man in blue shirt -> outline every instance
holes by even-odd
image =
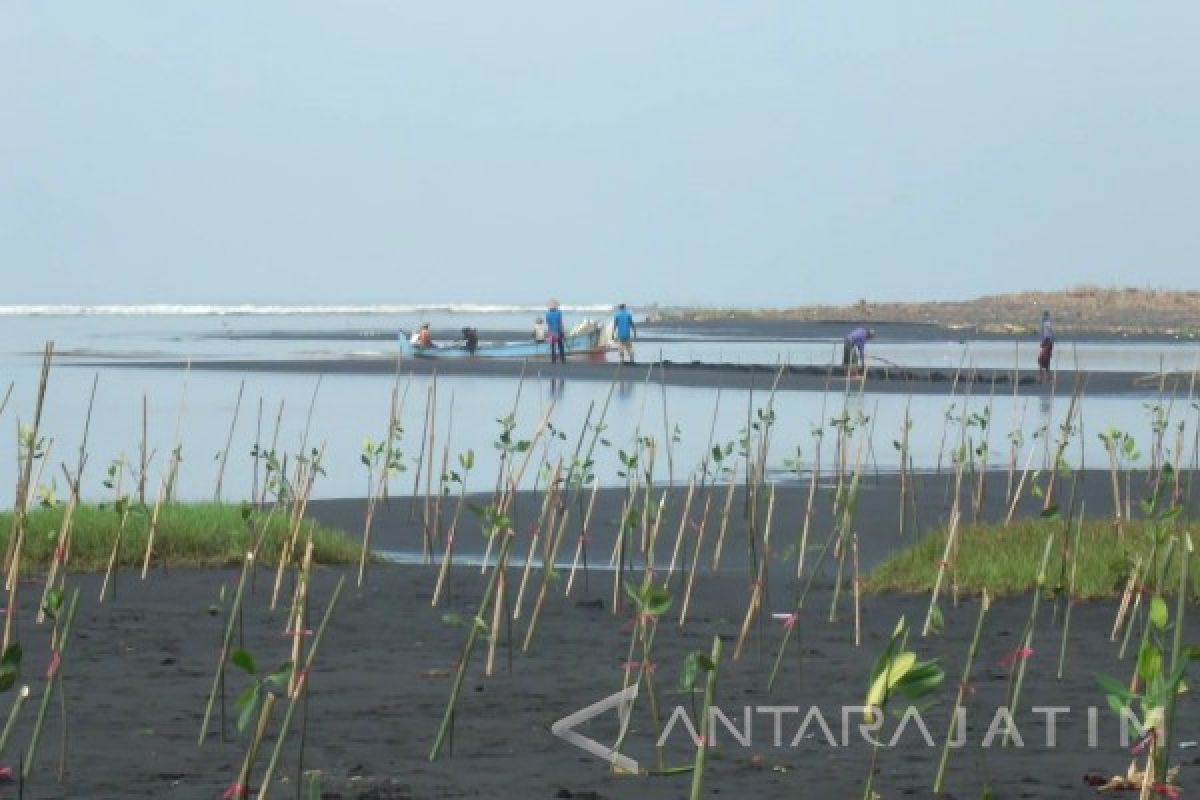
[[[621,363],[634,364],[634,357],[632,341],[636,333],[636,326],[634,322],[632,313],[628,310],[625,304],[620,303],[613,316],[614,336]]]
[[[565,364],[565,331],[563,315],[557,300],[551,299],[548,305],[548,309],[545,315],[546,333],[550,346],[552,363],[560,359]]]

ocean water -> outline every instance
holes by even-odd
[[[316,497],[361,496],[367,492],[367,471],[360,460],[365,440],[383,439],[394,388],[403,398],[401,451],[408,470],[393,478],[392,493],[411,492],[433,380],[429,377],[323,376],[254,372],[255,359],[337,357],[366,352],[391,352],[390,333],[426,321],[446,329],[472,324],[484,331],[521,331],[538,309],[506,307],[366,307],[362,308],[172,307],[17,308],[0,306],[0,402],[12,386],[0,429],[0,486],[15,486],[17,424],[32,419],[42,344],[53,339],[60,354],[50,376],[42,429],[50,450],[41,481],[63,493],[62,465],[76,469],[93,381],[95,404],[88,433],[84,493],[90,499],[105,499],[104,474],[114,459],[136,462],[142,438],[142,407],[146,402],[151,494],[177,442],[180,447],[179,495],[194,500],[213,497],[222,452],[230,441],[223,494],[227,500],[248,498],[255,483],[254,443],[294,456],[307,430],[309,447],[325,448],[325,471],[313,488]],[[706,452],[715,418],[715,443],[733,442],[767,400],[764,392],[665,387],[635,379],[615,384],[554,381],[535,365],[518,398],[516,379],[457,376],[437,378],[433,456],[439,473],[444,455],[452,468],[469,448],[476,456],[468,487],[485,491],[495,484],[499,419],[516,409],[516,437],[527,438],[545,413],[560,436],[542,438],[533,463],[571,459],[590,407],[594,424],[607,400],[606,427],[594,452],[596,478],[607,486],[621,483],[619,450],[632,451],[638,436],[655,438],[655,475],[684,484]],[[823,459],[829,463],[834,435],[828,421],[845,413],[859,421],[856,437],[867,437],[864,460],[883,471],[898,467],[897,441],[907,408],[911,418],[911,455],[918,470],[948,463],[947,418],[991,409],[987,433],[993,465],[1008,463],[1011,433],[1020,430],[1019,462],[1040,466],[1066,412],[1067,400],[1044,393],[964,399],[941,396],[868,395],[860,401],[834,393],[796,391],[776,394],[771,468],[776,480],[796,479],[815,457],[814,427],[825,429]],[[643,354],[686,360],[827,363],[838,343],[831,341],[664,338],[641,346]],[[1156,394],[1086,397],[1082,418],[1084,433],[1066,453],[1073,465],[1102,466],[1105,456],[1096,434],[1111,425],[1128,431],[1148,447]],[[1012,365],[1014,344],[994,341],[943,342],[880,342],[872,351],[892,361],[919,366]],[[1197,350],[1189,344],[1098,342],[1078,344],[1081,359],[1096,368],[1158,370],[1160,359],[1168,368],[1192,369]],[[73,354],[125,360],[239,358],[247,370],[201,371],[72,366]],[[1189,461],[1198,407],[1182,396],[1170,404],[1173,426],[1184,423]],[[601,317],[602,305],[574,308],[569,315]],[[970,429],[976,444],[984,430],[976,424]]]

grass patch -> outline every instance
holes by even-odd
[[[960,591],[975,594],[986,588],[994,595],[1022,593],[1034,589],[1047,535],[1056,534],[1047,569],[1047,589],[1066,588],[1070,564],[1064,570],[1063,520],[1036,519],[1018,520],[1007,528],[1000,524],[959,525],[960,545],[955,564]],[[1123,536],[1117,537],[1111,520],[1090,519],[1083,524],[1076,579],[1076,597],[1086,599],[1108,598],[1121,594],[1136,557],[1140,555],[1144,565],[1149,556],[1152,545],[1141,521],[1123,523]],[[866,577],[866,589],[873,592],[924,592],[932,590],[944,551],[946,531],[942,528],[885,560]],[[1189,568],[1193,597],[1200,592],[1200,552],[1195,552]],[[1171,569],[1164,588],[1171,590],[1178,586],[1177,556],[1173,556]]]
[[[161,509],[151,565],[174,567],[220,567],[240,565],[267,513],[254,512],[245,520],[241,505],[207,504],[165,504]],[[74,511],[69,566],[72,571],[104,571],[121,520],[112,506],[82,505]],[[52,558],[64,512],[63,506],[35,509],[29,515],[22,561],[23,568],[37,569],[46,567]],[[340,532],[306,520],[301,529],[301,542],[311,533],[314,544],[314,561],[325,564],[357,563],[361,546]],[[151,509],[133,508],[130,513],[122,539],[118,562],[124,567],[141,566],[144,556],[151,513]],[[277,512],[271,519],[258,559],[260,563],[275,564],[287,534],[287,518]],[[0,513],[0,550],[6,550],[12,526],[12,512]]]

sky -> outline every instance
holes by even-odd
[[[1083,284],[1194,288],[1200,254],[1200,96],[1200,4],[1190,0],[847,2],[690,0],[686,2],[307,2],[303,0],[5,0],[0,15],[0,303],[539,303],[546,300],[775,307],[817,303],[967,298],[982,294]]]

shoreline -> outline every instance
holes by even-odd
[[[624,366],[608,362],[591,363],[577,358],[563,365],[540,361],[489,359],[403,359],[398,356],[354,356],[319,358],[262,359],[180,359],[99,361],[92,354],[75,361],[69,354],[59,355],[58,366],[93,369],[178,371],[195,370],[252,374],[403,375],[432,375],[489,378],[519,378],[524,372],[526,379],[607,382],[628,386],[641,382],[687,388],[769,390],[779,373],[778,390],[785,391],[846,391],[857,392],[863,382],[859,377],[847,378],[841,365],[789,365],[781,369],[779,365],[688,362],[642,362]],[[878,367],[870,366],[863,390],[867,392],[922,395],[948,394],[953,387],[973,386],[979,389],[1011,393],[1013,369],[979,369],[957,373],[955,369]],[[1077,375],[1086,376],[1087,395],[1145,395],[1157,393],[1161,375],[1152,371],[1076,373],[1065,369],[1056,372],[1057,389],[1048,384],[1037,384],[1034,370],[1019,370],[1017,382],[1026,395],[1069,394]],[[1169,390],[1178,384],[1184,392],[1191,378],[1191,372],[1164,373]]]

